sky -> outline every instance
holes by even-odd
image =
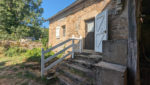
[[[57,13],[65,8],[74,2],[76,0],[43,0],[42,7],[44,10],[44,12],[42,16],[46,19],[50,18],[51,17]],[[49,26],[49,22],[45,22],[42,26],[48,28]]]

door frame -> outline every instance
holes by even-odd
[[[95,49],[95,17],[89,18],[88,19],[84,20],[84,23],[85,23],[85,28],[84,29],[85,29],[85,38],[87,34],[87,23],[85,22],[92,21],[93,20],[94,21],[94,46],[93,47],[94,47],[94,49],[92,49],[93,50]],[[86,44],[85,44],[86,42],[85,42],[86,40],[85,40],[86,38],[83,39],[83,49],[85,49],[85,50],[89,50],[89,49],[85,49]],[[91,50],[91,49],[90,50]]]

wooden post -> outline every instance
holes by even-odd
[[[42,47],[41,56],[41,77],[45,76],[44,75],[44,49]]]
[[[82,51],[82,36],[80,36],[80,45],[79,43],[80,49],[80,54]]]
[[[129,26],[129,30],[128,45],[128,65],[127,63],[128,69],[128,84],[126,85],[140,85],[140,79],[139,75],[140,77],[139,68],[139,62],[138,47],[138,42],[137,38],[138,40],[137,35],[138,37],[137,33],[139,31],[137,31],[138,29],[137,20],[140,20],[136,17],[139,16],[140,13],[137,13],[140,11],[137,11],[138,9],[139,8],[137,3],[140,3],[140,0],[128,0],[128,16]]]
[[[72,46],[73,44],[72,49],[72,58],[74,58],[74,39],[72,39]]]

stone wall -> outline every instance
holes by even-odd
[[[128,39],[128,11],[127,0],[112,0],[111,2],[107,7],[109,10],[109,20],[108,18],[109,24],[108,24],[109,26],[109,39],[111,40],[124,39]],[[121,1],[121,3],[119,2],[116,1]],[[118,9],[120,10],[117,10]]]
[[[125,0],[121,0],[121,2],[117,2],[120,0],[84,0],[82,2],[68,10],[66,12],[59,15],[50,21],[49,30],[49,46],[54,46],[59,43],[68,39],[72,37],[72,35],[75,35],[75,37],[79,37],[82,36],[83,38],[83,48],[84,46],[84,39],[86,36],[86,25],[85,21],[88,20],[93,19],[100,13],[104,10],[107,9],[109,10],[108,25],[108,32],[109,40],[127,39],[128,39],[128,10],[127,1]],[[58,40],[56,37],[56,27],[59,27],[57,26],[61,27],[60,32],[60,37]],[[64,38],[63,34],[63,31],[62,26],[66,25],[66,35]],[[71,42],[61,47],[56,49],[57,50],[63,49],[64,47],[69,45]]]
[[[64,13],[63,13],[59,16],[51,21],[49,28],[50,28],[49,33],[49,45],[55,45],[71,37],[74,35],[77,37],[82,36],[83,38],[86,36],[85,33],[85,21],[89,19],[95,18],[95,16],[107,8],[108,10],[109,8],[109,28],[108,26],[109,32],[109,40],[126,39],[128,38],[128,12],[127,1],[123,0],[121,0],[121,3],[117,2],[119,0],[104,0],[106,1],[100,0],[86,0],[69,10]],[[58,26],[63,27],[61,26],[66,25],[66,37],[61,36],[63,35],[62,29],[60,29],[60,39],[56,39],[56,27]]]
[[[106,1],[100,0],[86,0],[81,3],[77,5],[63,14],[62,14],[55,19],[51,21],[49,22],[51,22],[49,28],[50,28],[49,33],[49,45],[52,45],[53,46],[67,39],[72,37],[72,35],[76,35],[74,36],[76,37],[82,36],[84,39],[86,35],[85,34],[85,21],[90,19],[95,18],[96,15],[103,11],[105,7],[109,4],[111,0],[104,0]],[[56,39],[56,27],[59,26],[64,26],[62,25],[66,25],[66,37],[61,36],[63,35],[62,29],[60,29],[60,38],[58,39]]]
[[[28,41],[24,42],[14,41],[6,40],[4,41],[0,41],[0,46],[10,46],[21,47],[27,49],[40,48],[42,48],[42,43],[38,42]]]

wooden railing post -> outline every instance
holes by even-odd
[[[72,58],[74,58],[74,39],[72,39]]]
[[[59,63],[64,60],[67,56],[72,55],[72,58],[74,58],[74,53],[75,49],[74,51],[75,43],[75,39],[73,35],[72,39],[69,39],[59,44],[58,44],[55,46],[44,51],[43,47],[41,53],[41,77],[45,76],[44,75],[44,72],[48,71],[47,70],[52,68]],[[58,47],[59,47],[63,45],[68,42],[69,42],[72,41],[72,44],[68,46],[60,51],[49,57],[45,59],[44,56],[44,54],[49,52],[57,48]],[[46,63],[56,57],[58,56],[56,55],[60,55],[59,54],[66,51],[67,50],[69,49],[72,48],[72,52],[69,52],[69,53],[65,55],[61,58],[52,63],[48,66],[45,66],[45,62]]]
[[[82,36],[80,36],[80,41],[79,46],[80,54],[82,51]]]
[[[44,65],[45,67],[44,62],[44,49],[42,47],[41,56],[41,77],[45,76],[44,75]]]

